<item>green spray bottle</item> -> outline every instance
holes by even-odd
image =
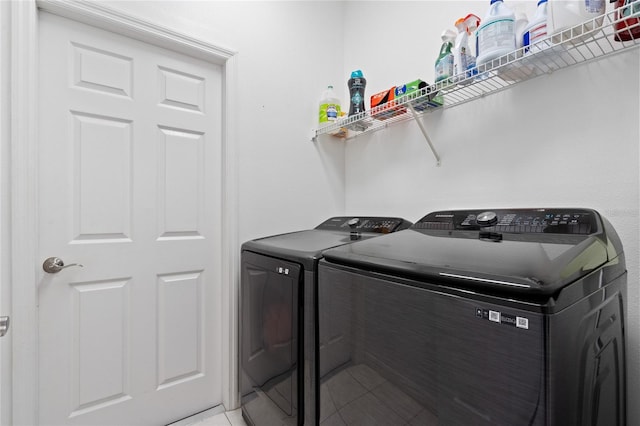
[[[453,76],[453,68],[454,60],[452,51],[457,34],[453,30],[447,29],[440,35],[443,42],[441,46],[440,52],[435,63],[435,82],[444,81],[448,80],[449,78]]]

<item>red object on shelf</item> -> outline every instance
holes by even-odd
[[[628,40],[640,38],[640,2],[634,2],[630,0],[616,0],[615,3],[616,12],[615,19],[616,21],[614,25],[615,31],[614,39],[617,41],[628,41]]]

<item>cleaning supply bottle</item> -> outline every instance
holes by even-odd
[[[348,81],[348,86],[350,94],[350,101],[349,116],[361,113],[365,111],[364,98],[364,94],[366,85],[366,81],[361,70],[356,70],[351,73],[351,77]]]
[[[516,49],[519,49],[523,47],[523,37],[525,30],[528,26],[529,22],[526,13],[522,11],[518,10],[514,10],[515,14],[515,29],[516,45]],[[519,55],[523,52],[518,52]]]
[[[453,57],[452,50],[456,37],[456,33],[448,28],[441,35],[442,43],[441,48],[435,64],[435,82],[444,81],[448,80],[449,78],[453,76]]]
[[[455,82],[459,84],[467,84],[472,82],[471,78],[477,74],[476,59],[468,43],[469,36],[475,31],[480,23],[480,18],[473,14],[470,14],[465,17],[459,19],[454,23],[458,30],[458,34],[456,38],[453,50],[454,64],[454,69],[453,73],[455,77]]]
[[[319,123],[321,126],[329,124],[335,122],[340,115],[341,110],[340,101],[334,94],[333,86],[329,85],[322,95],[319,105]]]
[[[580,40],[589,37],[589,31],[597,28],[602,25],[606,8],[606,4],[605,0],[549,0],[548,7],[548,33],[552,35],[554,43],[570,39]]]
[[[482,23],[476,33],[477,57],[476,62],[478,66],[485,64],[501,56],[505,55],[514,51],[516,47],[515,36],[515,15],[513,11],[500,0],[491,0],[489,10]]]
[[[528,53],[532,52],[534,48],[534,44],[545,38],[547,35],[547,0],[539,0],[537,4],[537,8],[534,16],[526,28],[523,34],[523,42],[524,52]]]

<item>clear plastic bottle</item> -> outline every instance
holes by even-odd
[[[491,0],[489,11],[486,15],[476,33],[477,51],[477,58],[476,62],[478,66],[485,64],[499,57],[512,52],[516,49],[515,32],[515,15],[513,11],[500,0]]]
[[[442,43],[440,51],[435,63],[435,82],[444,81],[452,77],[454,73],[453,64],[454,59],[452,51],[456,37],[456,33],[454,31],[447,29],[441,35]]]
[[[336,121],[340,115],[341,110],[340,101],[334,93],[333,86],[329,85],[322,95],[319,104],[319,125],[326,125],[332,123]]]

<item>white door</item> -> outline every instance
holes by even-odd
[[[39,262],[55,255],[71,266],[56,273],[46,273],[39,264],[39,298],[39,424],[116,425],[165,424],[222,403],[220,251],[221,243],[221,67],[44,12],[39,14],[39,166],[38,170]]]

